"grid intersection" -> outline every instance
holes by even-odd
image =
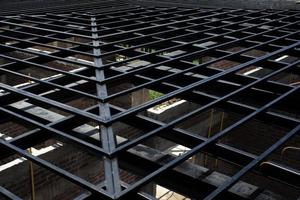
[[[0,82],[1,94],[0,99],[1,125],[9,122],[23,125],[24,129],[16,134],[12,132],[1,133],[0,146],[3,163],[9,162],[11,157],[17,155],[79,187],[74,199],[100,198],[105,199],[154,199],[143,188],[150,184],[162,185],[189,198],[204,199],[226,198],[245,199],[232,191],[233,186],[251,172],[263,177],[271,177],[299,188],[299,168],[269,157],[280,150],[285,151],[291,141],[296,144],[299,139],[299,87],[300,15],[298,11],[253,10],[208,8],[146,7],[123,3],[117,8],[113,2],[107,6],[58,14],[22,14],[15,16],[2,16],[0,20]],[[99,164],[99,174],[94,177],[86,176],[79,171],[67,169],[55,160],[48,160],[31,152],[42,149],[41,146],[56,149],[63,149],[83,155],[78,162],[85,156]],[[211,170],[196,178],[180,168],[186,165],[204,166],[194,161],[204,156],[204,165],[209,160],[233,164],[239,168],[227,182],[217,186],[199,179],[211,175]],[[228,136],[236,134],[239,128],[246,128],[250,133],[255,131],[249,124],[259,122],[276,127],[277,134],[267,147],[256,149],[255,143],[243,148]],[[191,105],[181,113],[172,113],[170,119],[158,119],[149,114],[150,110],[157,110],[174,104]],[[206,120],[200,117],[209,114],[212,120],[215,113],[219,117],[220,127],[208,127],[208,134],[194,126]],[[0,193],[9,199],[18,198],[15,192],[0,185]],[[161,151],[160,143],[164,143],[168,148]],[[181,149],[179,154],[173,153],[175,147]],[[179,189],[185,183],[192,188]],[[126,182],[126,176],[135,177]],[[153,98],[149,99],[149,94],[155,94]],[[203,190],[195,185],[203,186]],[[297,190],[289,189],[297,194]],[[281,173],[271,173],[277,170]]]

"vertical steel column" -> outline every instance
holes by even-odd
[[[32,200],[36,200],[35,189],[35,180],[34,173],[33,164],[32,162],[28,160],[29,164],[30,181],[31,187],[31,196],[32,194],[31,198]],[[30,148],[29,147],[28,151],[31,155],[32,153],[32,148]]]
[[[121,187],[119,177],[118,163],[117,158],[110,159],[104,156],[104,168],[107,190],[110,195],[114,195],[121,191]],[[100,44],[99,39],[97,26],[96,17],[91,17],[91,25],[93,45],[94,63],[96,67],[95,70],[95,75],[97,80],[100,81],[104,80],[105,78],[104,70],[99,69],[103,65],[102,60],[100,57],[101,51],[99,45]],[[107,152],[112,152],[115,148],[116,144],[116,140],[111,126],[108,127],[104,125],[99,125],[99,134],[103,149]],[[106,120],[111,118],[111,115],[108,103],[98,102],[99,108],[99,115],[102,119]],[[96,83],[97,97],[103,98],[107,97],[107,89],[105,84],[100,84]]]

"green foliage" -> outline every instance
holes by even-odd
[[[149,96],[150,100],[152,100],[157,98],[163,95],[162,93],[152,90],[149,90]]]
[[[193,64],[198,65],[202,63],[203,63],[201,57],[200,59],[196,59],[192,61]]]

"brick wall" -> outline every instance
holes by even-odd
[[[97,157],[66,144],[57,148],[40,156],[39,157],[89,182],[96,185],[104,181],[103,161],[101,157]],[[72,199],[80,194],[84,192],[84,190],[43,168],[33,164],[35,193],[36,199],[58,199],[63,200]],[[13,192],[25,199],[30,199],[31,195],[31,189],[29,167],[29,161],[23,161],[23,162],[15,165],[3,171],[0,171],[0,185]],[[120,176],[121,180],[129,184],[135,182],[137,177],[134,175],[124,170],[120,170]],[[54,145],[58,142],[54,140],[50,140],[35,147],[36,149],[40,149]],[[11,161],[19,157],[15,155],[5,160],[6,162]]]
[[[77,175],[92,183],[96,184],[103,181],[103,165],[102,161],[94,158],[86,153],[79,151],[74,151],[74,148],[69,146],[65,146],[56,149],[45,154],[40,157],[64,169],[69,172]],[[45,169],[34,165],[33,167],[36,198],[39,199],[72,199],[69,197],[76,197],[82,190],[65,180]],[[30,189],[30,183],[29,162],[25,160],[24,162],[9,168],[2,172],[0,176],[2,176],[0,185],[15,193],[25,199],[30,199],[31,194]]]
[[[104,180],[103,163],[101,158],[98,158],[82,151],[79,151],[75,148],[66,144],[63,146],[55,149],[40,156],[43,159],[64,169],[69,172],[74,174],[94,184],[98,184]],[[34,165],[34,177],[36,196],[37,199],[61,199],[59,200],[71,199],[85,191],[60,177],[41,167]],[[31,189],[29,167],[29,161],[24,161],[22,162],[0,172],[0,185],[13,192],[25,199],[30,199],[31,195]],[[15,137],[29,130],[26,127],[14,122],[9,121],[0,123],[0,132],[11,137]],[[68,102],[69,105],[82,109],[95,105],[96,102],[86,99],[76,99]],[[134,135],[137,130],[133,129],[133,128],[118,124],[113,128],[117,131],[116,133],[120,135],[125,132],[128,136],[128,137]],[[137,177],[134,175],[124,170],[120,170],[120,174],[121,180],[129,184],[135,181]],[[53,140],[49,140],[45,142],[34,147],[34,148],[39,149],[45,148],[52,145],[56,145],[57,141]],[[0,161],[1,165],[12,161],[20,157],[18,155],[14,155],[6,159]],[[51,111],[62,114],[64,113],[56,109],[50,109]]]

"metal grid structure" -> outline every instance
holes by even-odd
[[[76,11],[74,12],[89,10],[96,8],[107,9],[113,9],[113,7],[117,7],[121,8],[121,6],[128,6],[129,4],[121,0],[122,1],[109,0],[101,2],[101,5],[99,5],[99,1],[95,0],[87,0],[81,1],[71,0],[67,2],[64,0],[52,0],[48,1],[40,0],[42,1],[30,0],[23,1],[21,0],[15,0],[8,2],[1,2],[0,15],[8,15],[31,14],[35,14],[54,13],[58,13],[69,12]]]
[[[118,7],[110,8],[94,6],[92,10],[68,12],[53,14],[2,16],[0,21],[1,61],[1,95],[0,99],[1,123],[8,121],[19,123],[26,127],[27,131],[14,137],[0,140],[1,161],[17,154],[38,166],[44,168],[85,190],[79,199],[99,198],[104,199],[149,199],[154,198],[142,191],[143,187],[152,182],[170,182],[163,184],[174,190],[179,185],[188,185],[189,189],[178,189],[186,198],[199,199],[244,199],[227,191],[249,173],[257,173],[263,177],[270,177],[299,188],[299,172],[297,168],[279,166],[277,162],[267,162],[267,171],[259,168],[274,152],[279,150],[300,132],[299,106],[299,71],[300,39],[299,28],[300,13],[296,11],[249,10],[213,8],[181,8],[145,7],[119,3]],[[50,139],[54,139],[90,153],[103,161],[103,180],[97,185],[32,153],[27,150]],[[256,154],[222,143],[222,139],[252,120],[259,120],[270,125],[284,127],[284,133],[263,151]],[[213,186],[187,176],[177,170],[182,165],[199,153],[205,153],[238,165],[239,169],[226,181],[218,187]],[[180,125],[211,109],[219,109],[238,113],[241,117],[210,136],[206,137],[182,129]],[[176,156],[171,156],[167,162],[154,161],[132,154],[133,150],[155,138],[162,138],[167,141],[186,147],[186,151]],[[167,122],[158,122],[145,115],[146,110],[174,99],[195,103],[196,108]],[[55,122],[51,122],[14,106],[19,102],[24,102],[61,114],[64,118]],[[118,100],[145,90],[152,90],[161,94],[157,97],[129,106],[119,105]],[[124,123],[139,130],[139,134],[127,137],[115,132],[114,127],[118,123]],[[138,174],[141,178],[127,185],[120,177],[120,168],[132,168],[132,174]],[[82,134],[73,130],[88,123],[98,128],[96,134]],[[6,187],[0,187],[1,194],[10,199],[20,198]],[[89,105],[83,108],[72,104],[71,100],[84,98],[89,100]],[[296,78],[283,81],[277,78],[283,74],[293,74]],[[51,77],[44,77],[43,72],[51,73]],[[17,87],[10,80],[19,82]]]

